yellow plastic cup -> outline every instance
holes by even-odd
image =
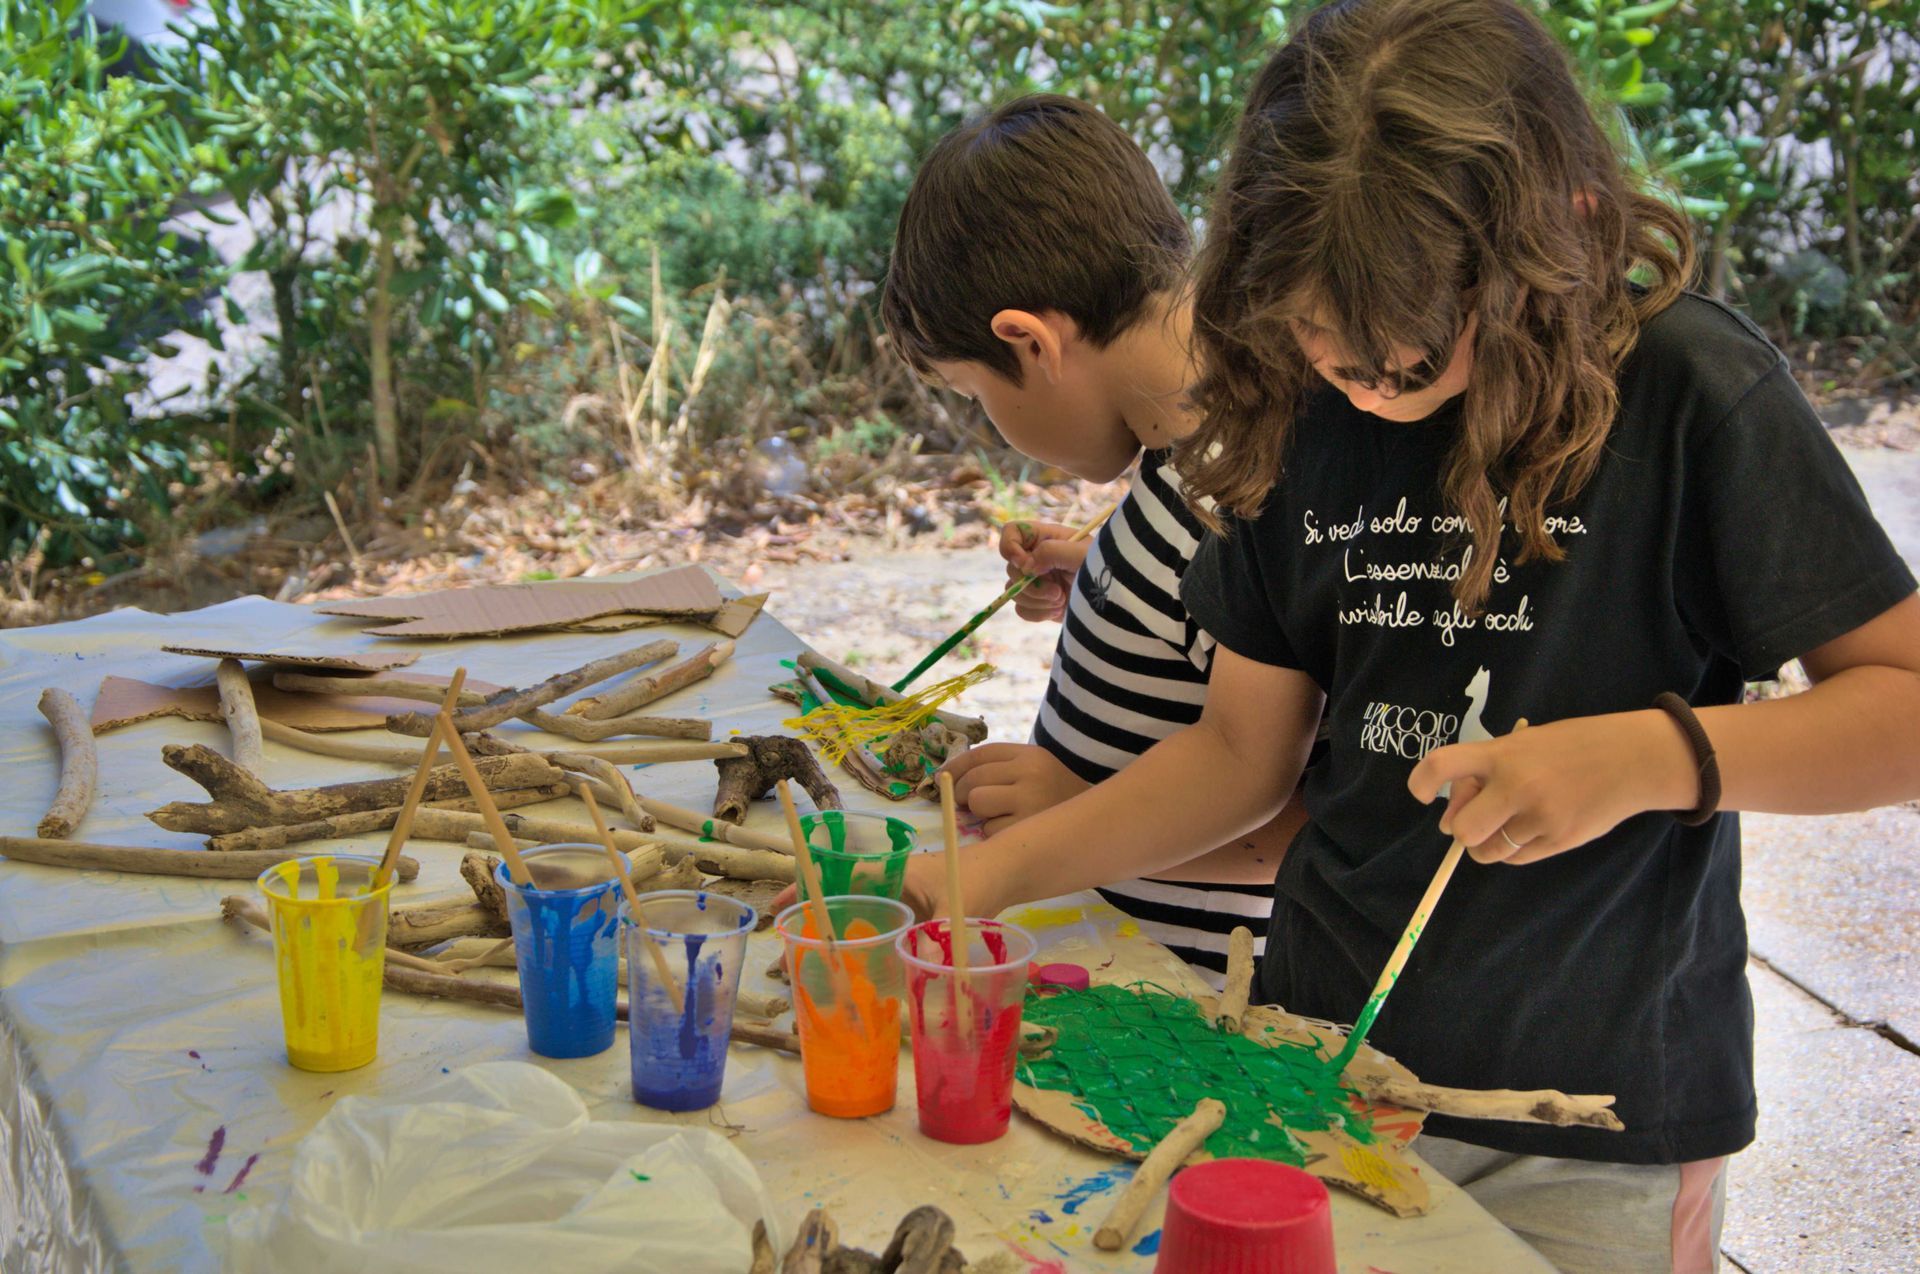
[[[267,900],[276,958],[288,1062],[298,1069],[320,1072],[347,1071],[370,1063],[376,1052],[391,881],[377,889],[370,889],[379,861],[368,857],[321,855],[290,860],[265,870],[257,882]]]

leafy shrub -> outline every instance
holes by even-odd
[[[185,461],[182,442],[165,419],[135,417],[127,401],[147,384],[143,365],[161,337],[178,330],[218,339],[201,297],[218,290],[222,272],[169,219],[188,194],[208,191],[221,157],[216,149],[192,144],[154,85],[106,73],[124,52],[124,39],[100,37],[83,16],[81,0],[42,0],[0,8],[0,344],[0,538],[12,554],[43,538],[51,562],[100,552],[135,533],[129,514],[140,501],[162,509]]]

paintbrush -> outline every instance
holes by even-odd
[[[433,728],[429,732],[418,766],[372,883],[371,890],[382,888],[391,878],[401,851],[407,840],[437,757],[441,739],[440,719],[436,718]],[[442,715],[449,715],[458,704],[466,673],[465,668],[458,668],[450,681],[442,705]]]
[[[532,888],[535,882],[510,833],[506,827],[490,791],[476,768],[455,724],[450,707],[444,705],[437,716],[437,727],[465,780],[470,794],[507,865],[510,879],[521,888]]]
[[[806,893],[805,906],[819,936],[826,944],[825,958],[833,984],[836,1001],[847,1005],[855,1020],[860,1017],[853,999],[851,981],[840,960],[837,935],[826,903],[821,873],[808,845],[787,780],[783,778],[776,781],[776,788],[792,841],[797,871]],[[799,971],[797,967],[789,973],[797,982]]]
[[[954,788],[951,774],[941,769],[936,777],[941,802],[945,863],[948,891],[950,966],[952,977],[951,1009],[963,1041],[970,1042],[972,1034],[972,1016],[970,1011],[963,1012],[962,1000],[969,977],[969,947],[970,939],[961,887],[960,862]]]
[[[684,1014],[684,997],[680,986],[670,969],[665,954],[653,937],[642,916],[639,896],[628,874],[630,865],[617,849],[612,833],[590,787],[585,783],[576,784],[576,792],[585,805],[628,903],[630,917],[659,979],[666,990],[677,1016]]]
[[[1006,604],[1039,579],[1043,573],[1023,575],[987,606],[975,614],[956,631],[945,639],[912,669],[890,687],[896,692],[902,692],[923,674],[969,636]],[[1072,535],[1066,543],[1078,543],[1091,535],[1119,508],[1117,500]]]
[[[1343,1073],[1367,1035],[1409,958],[1442,894],[1450,881],[1464,853],[1465,844],[1455,837],[1375,984],[1342,1049],[1331,1061],[1330,1066],[1335,1075]],[[1528,723],[1523,718],[1516,721],[1513,732],[1518,734]]]

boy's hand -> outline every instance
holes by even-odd
[[[1463,841],[1476,862],[1520,865],[1533,862],[1585,845],[1634,815],[1654,810],[1686,810],[1696,802],[1698,778],[1692,751],[1683,733],[1665,712],[1649,710],[1572,719],[1531,728],[1489,741],[1452,745],[1432,751],[1410,774],[1409,789],[1424,804],[1432,801],[1444,783],[1453,782],[1452,798],[1440,821],[1440,830]]]
[[[1069,543],[1077,528],[1048,523],[1016,521],[1001,527],[998,550],[1008,565],[1008,579],[1010,584],[1031,573],[1041,576],[1014,598],[1014,608],[1022,618],[1034,622],[1063,620],[1073,579],[1084,562],[1092,542],[1091,537]]]
[[[1036,745],[1001,743],[972,748],[942,767],[954,777],[956,802],[982,821],[989,837],[1026,818],[1062,803],[1091,786],[1065,767],[1050,751]]]

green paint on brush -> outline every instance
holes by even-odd
[[[1142,1151],[1159,1142],[1204,1097],[1216,1097],[1228,1107],[1223,1125],[1205,1144],[1215,1157],[1257,1157],[1305,1167],[1306,1148],[1290,1130],[1315,1131],[1338,1128],[1362,1144],[1376,1140],[1353,1092],[1345,1087],[1314,1046],[1285,1040],[1270,1046],[1218,1030],[1191,1000],[1161,991],[1108,985],[1027,998],[1023,1020],[1056,1028],[1060,1034],[1048,1058],[1018,1061],[1017,1077],[1030,1087],[1071,1093],[1089,1116]]]

